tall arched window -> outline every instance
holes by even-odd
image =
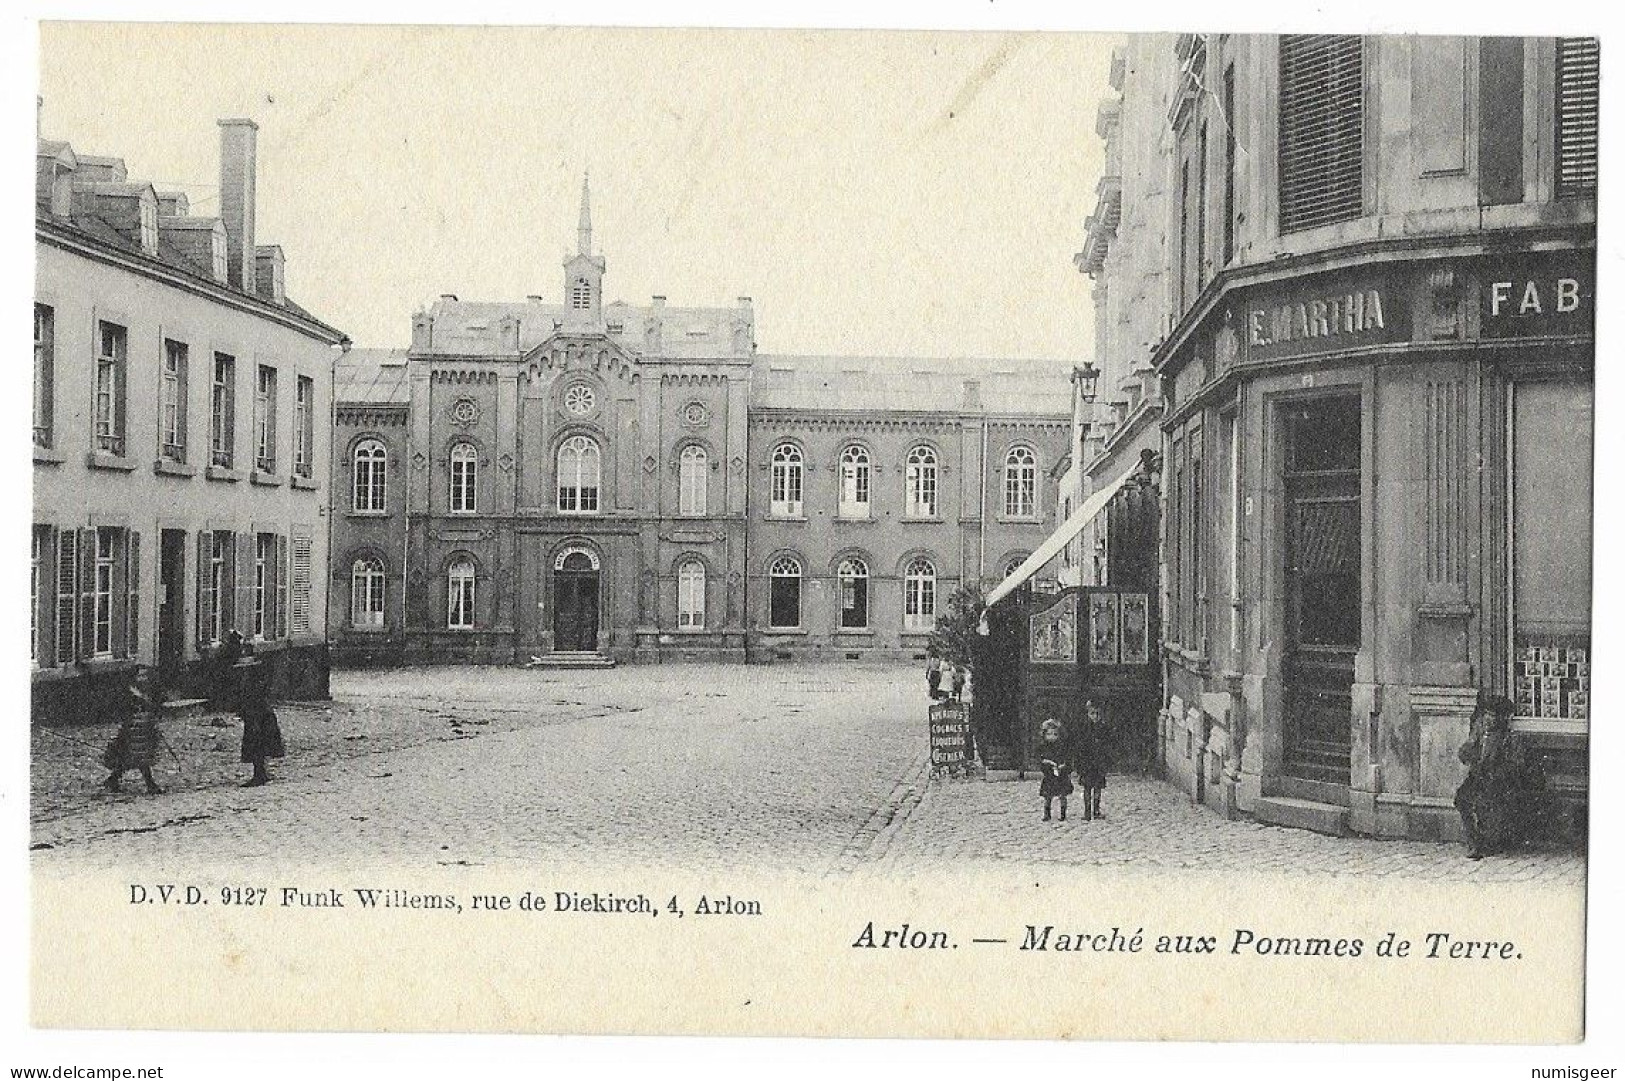
[[[566,513],[597,513],[600,507],[600,483],[601,457],[598,445],[592,438],[584,435],[575,435],[566,440],[560,446],[557,457],[558,483],[558,511]]]
[[[361,513],[382,513],[386,508],[387,450],[382,442],[374,439],[367,439],[356,445],[353,456],[352,479],[352,510]]]
[[[904,628],[910,630],[930,630],[934,625],[936,597],[936,579],[934,566],[929,559],[917,558],[908,564],[905,573]]]
[[[707,483],[709,467],[707,451],[696,444],[684,448],[679,457],[679,514],[687,516],[701,516],[707,513]]]
[[[843,517],[868,517],[870,510],[871,465],[868,451],[860,445],[850,445],[843,450],[840,459],[840,487],[838,514]]]
[[[375,556],[362,556],[352,563],[352,627],[359,629],[378,629],[384,627],[385,591],[385,572],[382,560]]]
[[[845,629],[863,629],[868,627],[868,590],[869,572],[866,563],[861,559],[853,557],[842,561],[836,570],[840,594],[840,628]]]
[[[705,625],[705,604],[706,574],[704,564],[695,558],[683,562],[678,569],[678,624],[679,628],[702,629]]]
[[[449,461],[449,512],[455,514],[471,514],[476,512],[477,473],[478,469],[477,451],[470,443],[458,443],[452,448]]]
[[[462,558],[453,562],[448,569],[448,587],[447,628],[452,629],[472,629],[474,625],[474,613],[476,574],[474,563],[470,559]]]
[[[770,564],[769,626],[773,628],[799,628],[801,621],[801,597],[802,567],[800,561],[792,556],[780,556]]]
[[[906,461],[906,516],[913,518],[935,518],[938,512],[938,470],[936,453],[930,446],[921,445],[910,449]]]
[[[803,514],[803,460],[801,450],[792,443],[782,443],[774,448],[771,458],[771,514],[783,516],[799,516]]]
[[[1037,513],[1037,459],[1032,449],[1025,446],[1015,446],[1008,451],[1005,461],[1004,492],[1004,512],[1006,517],[1019,518],[1034,518]]]

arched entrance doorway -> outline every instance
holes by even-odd
[[[555,559],[553,577],[553,620],[554,650],[559,651],[594,652],[598,649],[600,564],[596,554],[584,547],[567,547],[559,552]]]

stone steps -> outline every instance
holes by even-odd
[[[1333,836],[1349,836],[1348,809],[1343,806],[1286,796],[1274,795],[1260,797],[1255,803],[1252,812],[1254,818],[1260,822],[1308,830]]]
[[[599,653],[582,651],[556,651],[551,653],[532,657],[525,667],[559,670],[607,669],[616,667],[614,659]]]

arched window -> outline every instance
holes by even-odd
[[[678,568],[678,624],[679,628],[702,629],[705,625],[705,602],[706,574],[704,564],[695,558],[683,562]]]
[[[870,516],[870,500],[871,465],[868,451],[857,444],[844,448],[840,458],[840,490],[838,508],[838,516],[862,518]]]
[[[384,627],[385,591],[385,572],[382,560],[374,556],[364,556],[356,559],[352,565],[352,627],[359,629],[378,629]]]
[[[449,462],[449,512],[455,514],[471,514],[476,512],[476,497],[478,462],[476,449],[469,443],[458,443],[452,449]]]
[[[863,629],[868,627],[868,593],[869,571],[865,562],[858,558],[848,558],[840,563],[837,569],[837,576],[840,593],[840,628],[845,629]]]
[[[800,449],[792,443],[782,443],[774,448],[771,458],[771,514],[782,516],[801,516],[803,512],[803,459]]]
[[[560,446],[557,457],[558,479],[558,511],[566,513],[598,513],[599,503],[601,458],[598,444],[589,436],[577,435],[569,438]]]
[[[936,594],[936,579],[934,566],[929,559],[917,558],[908,564],[905,573],[904,626],[908,630],[929,630],[934,626]]]
[[[936,453],[931,447],[922,445],[910,449],[906,461],[906,516],[913,518],[935,518],[938,512],[938,470]]]
[[[570,307],[577,310],[589,310],[592,306],[592,287],[587,278],[576,278],[572,285],[570,297]]]
[[[476,575],[473,560],[462,558],[452,563],[448,569],[448,588],[447,627],[451,629],[473,629]]]
[[[679,459],[679,514],[687,516],[701,516],[707,513],[707,483],[709,467],[707,451],[698,445],[690,445],[681,452]]]
[[[802,567],[799,560],[791,556],[781,556],[773,561],[770,568],[769,625],[773,628],[799,628],[801,621],[801,599]]]
[[[383,513],[386,508],[387,451],[383,443],[373,438],[359,443],[354,449],[352,475],[352,510],[361,513]]]
[[[1032,449],[1025,446],[1015,446],[1008,451],[1005,461],[1004,492],[1004,512],[1006,517],[1017,518],[1034,518],[1037,513],[1037,459]]]

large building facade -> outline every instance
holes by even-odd
[[[1162,445],[1165,704],[1160,758],[1172,781],[1214,808],[1290,824],[1384,836],[1453,837],[1459,826],[1450,800],[1465,769],[1456,758],[1479,690],[1508,695],[1517,705],[1515,728],[1563,776],[1583,782],[1589,720],[1590,573],[1597,88],[1597,42],[1589,39],[1188,35],[1135,42],[1160,52],[1138,70],[1163,72],[1135,103],[1125,82],[1120,109],[1161,117],[1162,167],[1126,176],[1122,207],[1136,206],[1142,186],[1166,206],[1165,240],[1125,266],[1110,257],[1088,264],[1113,291],[1159,280],[1168,324],[1133,365],[1155,369]]]
[[[415,317],[409,350],[353,350],[339,363],[334,432],[333,633],[336,658],[356,663],[444,660],[559,663],[921,654],[940,604],[959,582],[994,577],[1034,547],[1053,523],[1056,467],[1067,452],[1065,365],[758,355],[751,300],[718,309],[603,302],[605,259],[594,253],[585,186],[576,251],[564,261],[563,302],[475,303],[447,295]]]
[[[92,719],[102,693],[128,679],[134,665],[155,666],[170,687],[184,687],[196,662],[234,627],[271,663],[281,694],[326,694],[326,463],[329,457],[331,365],[344,336],[287,299],[282,250],[255,242],[256,126],[251,120],[222,120],[220,216],[192,216],[186,197],[129,178],[123,160],[79,154],[68,143],[40,141],[37,159],[31,622],[34,714],[40,720]]]

